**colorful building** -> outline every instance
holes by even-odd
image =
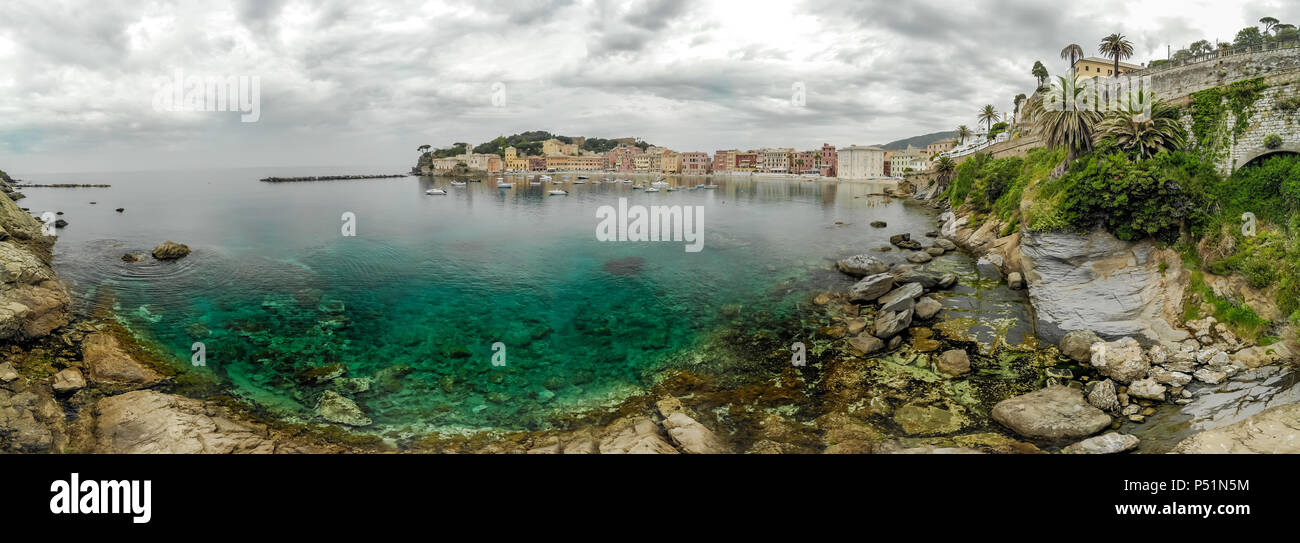
[[[711,162],[708,153],[702,152],[687,152],[682,154],[682,164],[681,171],[685,174],[704,174],[711,172]]]
[[[717,172],[733,171],[736,163],[735,158],[738,151],[734,150],[719,150],[715,152],[713,163],[712,171]]]
[[[836,148],[826,142],[821,149],[819,158],[818,167],[821,176],[826,177],[836,177],[838,174],[838,162]]]

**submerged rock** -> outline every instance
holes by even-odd
[[[636,256],[610,260],[603,264],[603,269],[609,273],[618,276],[634,276],[639,274],[645,263],[645,259],[641,257],[634,257]]]
[[[144,260],[145,256],[140,253],[125,253],[121,258],[122,261],[127,262],[140,262]]]
[[[996,404],[991,413],[995,421],[1026,437],[1051,440],[1076,439],[1092,435],[1110,425],[1111,417],[1085,402],[1081,391],[1074,388],[1057,385],[1005,400]]]
[[[878,338],[868,334],[862,334],[848,340],[851,347],[858,355],[869,355],[879,351],[885,347],[884,342]]]
[[[906,433],[912,435],[934,435],[954,433],[961,430],[971,423],[964,415],[949,409],[933,405],[920,405],[913,403],[909,403],[896,410],[893,417],[894,421],[901,426]]]
[[[929,262],[933,259],[933,256],[926,252],[916,252],[907,256],[906,259],[910,262],[918,264],[921,264]]]
[[[942,308],[942,304],[930,296],[925,296],[918,299],[915,306],[915,316],[920,319],[929,319],[939,312]]]
[[[372,422],[356,404],[356,403],[332,390],[326,390],[321,396],[316,407],[317,414],[328,421],[353,426],[369,426]]]
[[[907,233],[890,236],[889,240],[891,244],[897,247],[905,249],[918,250],[922,249],[922,245],[918,242],[911,239],[911,235]]]
[[[1110,432],[1105,434],[1089,438],[1066,447],[1061,452],[1065,454],[1114,454],[1124,452],[1136,448],[1140,441],[1138,437],[1131,435]]]

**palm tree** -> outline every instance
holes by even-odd
[[[986,105],[981,110],[978,117],[979,121],[986,123],[986,133],[990,130],[993,123],[997,121],[998,117],[998,114],[992,105]]]
[[[1038,88],[1042,88],[1045,82],[1050,76],[1048,71],[1041,61],[1036,61],[1030,73],[1038,80]]]
[[[964,143],[972,134],[971,130],[965,125],[960,125],[955,132],[955,137],[957,140],[959,145]]]
[[[956,169],[956,161],[948,156],[940,156],[935,163],[934,167],[941,189],[946,186]]]
[[[1091,107],[1069,107],[1079,101],[1084,88],[1058,75],[1060,86],[1059,97],[1056,90],[1049,96],[1036,95],[1030,99],[1026,107],[1046,145],[1051,148],[1065,148],[1067,152],[1067,163],[1073,161],[1082,154],[1091,151],[1093,147],[1093,130],[1103,116]]]
[[[1114,67],[1112,75],[1119,76],[1119,63],[1121,59],[1127,59],[1131,57],[1133,53],[1133,47],[1131,42],[1126,39],[1122,34],[1116,33],[1108,36],[1102,40],[1099,46],[1099,51],[1103,56],[1112,58],[1114,62]]]
[[[1108,114],[1096,127],[1094,139],[1097,143],[1108,139],[1120,149],[1133,154],[1138,158],[1148,158],[1163,150],[1175,150],[1183,147],[1187,142],[1186,133],[1180,120],[1180,110],[1162,100],[1157,100],[1153,92],[1147,91],[1130,95],[1125,106]],[[1144,106],[1150,104],[1150,115],[1144,114]]]
[[[1071,43],[1061,50],[1061,58],[1069,61],[1071,71],[1073,71],[1075,65],[1078,60],[1083,58],[1084,52],[1080,45]]]
[[[1264,34],[1267,34],[1277,26],[1281,22],[1277,19],[1272,17],[1263,17],[1258,21],[1265,26],[1263,30]]]

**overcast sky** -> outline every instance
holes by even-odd
[[[413,165],[419,144],[442,146],[531,130],[609,138],[634,136],[678,150],[871,144],[977,123],[976,112],[986,102],[1007,111],[1015,94],[1032,91],[1031,65],[1041,59],[1054,75],[1065,70],[1058,52],[1069,42],[1079,43],[1092,56],[1102,36],[1118,31],[1133,40],[1136,64],[1148,62],[1200,38],[1231,41],[1237,30],[1267,15],[1300,24],[1300,1],[1098,1],[1054,3],[1041,0],[883,1],[809,0],[784,2],[687,0],[282,1],[278,0],[115,1],[5,0],[0,5],[0,168],[15,174],[243,166],[374,165],[401,172]],[[195,76],[255,76],[260,78],[260,120],[243,124],[238,113],[155,110],[155,82],[178,71]],[[791,101],[795,84],[805,88],[802,107]]]

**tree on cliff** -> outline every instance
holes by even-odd
[[[1039,89],[1041,89],[1050,76],[1048,71],[1041,61],[1036,61],[1030,73],[1037,79]]]
[[[1134,50],[1131,42],[1125,38],[1122,34],[1114,33],[1104,38],[1099,45],[1099,51],[1102,56],[1112,58],[1114,63],[1113,74],[1120,75],[1119,64],[1121,59],[1127,59],[1131,57]]]
[[[1270,33],[1280,22],[1277,18],[1271,17],[1266,16],[1258,20],[1264,27],[1263,31],[1266,34]]]
[[[1093,147],[1093,130],[1102,117],[1101,113],[1081,104],[1084,88],[1065,78],[1058,76],[1059,88],[1046,95],[1036,95],[1028,101],[1027,112],[1049,148],[1065,148],[1067,152],[1066,163],[1072,162],[1080,155],[1091,151]]]
[[[955,132],[955,137],[957,140],[959,145],[964,143],[966,139],[970,137],[972,133],[970,129],[965,125],[960,125]]]

